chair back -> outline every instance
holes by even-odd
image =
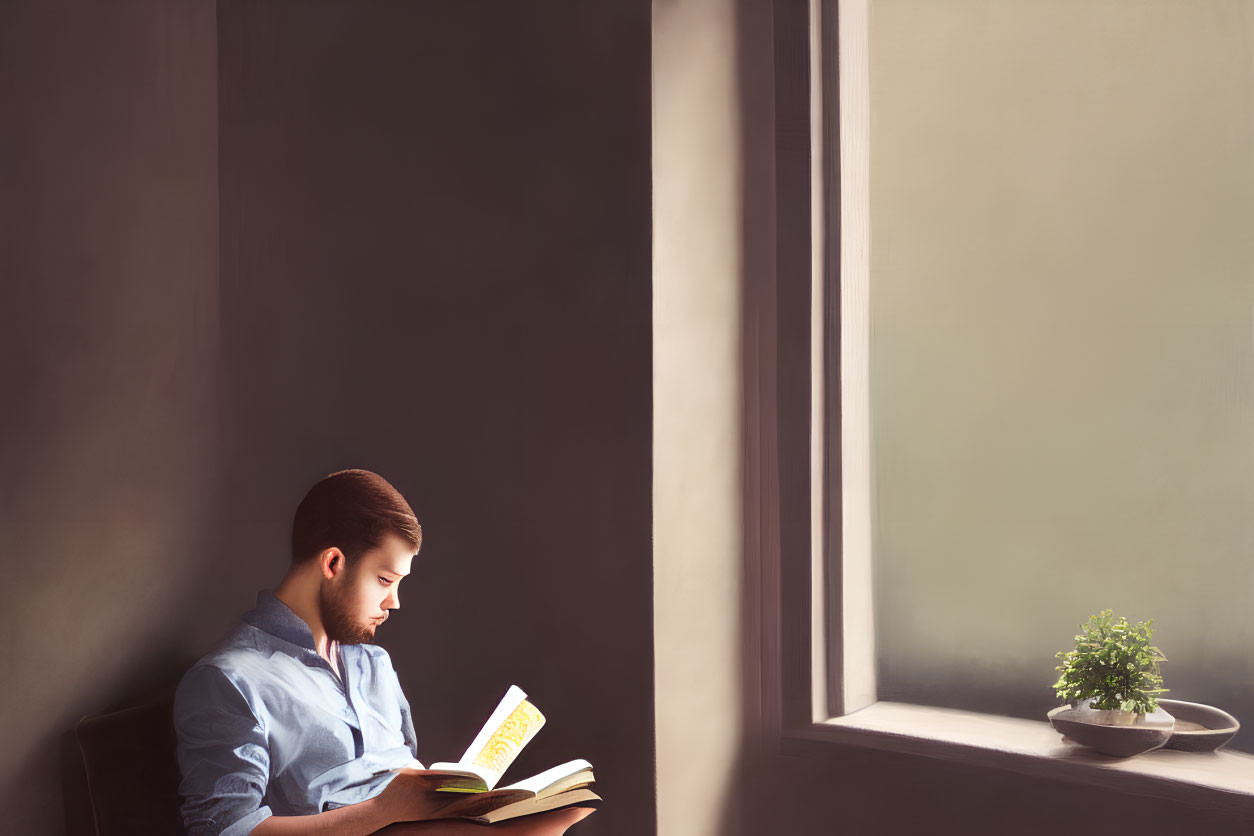
[[[184,834],[178,790],[180,779],[172,714],[172,699],[158,703],[138,706],[111,713],[85,716],[75,727],[75,734],[84,764],[96,836]]]

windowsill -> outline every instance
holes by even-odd
[[[1039,777],[1097,785],[1120,791],[1148,793],[1197,805],[1249,812],[1254,809],[1254,756],[1235,752],[1193,753],[1162,749],[1127,759],[1101,755],[1064,739],[1046,722],[891,702],[878,702],[860,711],[787,733],[783,751],[796,754],[831,755],[834,743],[919,755],[968,764],[1003,769]]]

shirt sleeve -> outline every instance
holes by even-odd
[[[391,666],[389,657],[389,665],[392,675],[393,686],[400,710],[402,736],[405,744],[409,749],[418,764],[416,768],[424,768],[417,756],[417,747],[415,730],[413,725],[411,707],[400,685],[398,676],[394,667]]]
[[[192,835],[234,836],[247,834],[272,813],[263,801],[268,781],[270,761],[265,730],[243,695],[221,670],[208,666],[198,666],[186,673],[175,692],[174,717],[178,740],[177,753],[182,779],[179,790],[183,800],[181,811],[187,831]]]

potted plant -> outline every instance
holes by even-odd
[[[1090,617],[1076,637],[1075,649],[1055,654],[1063,663],[1056,668],[1062,673],[1054,686],[1056,696],[1069,704],[1049,712],[1049,718],[1054,728],[1073,740],[1105,753],[1124,757],[1152,750],[1167,743],[1174,727],[1174,719],[1158,705],[1158,695],[1164,692],[1159,664],[1167,659],[1152,643],[1152,620],[1130,624],[1124,616],[1115,620],[1110,609]]]

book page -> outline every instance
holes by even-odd
[[[554,767],[536,775],[510,785],[504,789],[515,789],[524,790],[539,795],[552,786],[564,780],[581,772],[588,772],[587,779],[588,783],[594,780],[591,774],[591,764],[584,759],[577,759]]]
[[[462,757],[461,762],[472,765],[492,777],[489,788],[493,787],[520,752],[544,724],[545,718],[526,698],[525,692],[512,685],[505,697],[474,742]]]
[[[472,818],[482,823],[489,824],[521,816],[529,815],[576,804],[584,804],[601,801],[601,797],[589,789],[575,789],[568,792],[543,798],[532,798],[505,805],[484,815]]]
[[[482,793],[490,789],[488,785],[490,779],[495,782],[494,778],[484,775],[483,771],[468,765],[450,764],[434,764],[431,769],[421,770],[428,777],[439,784],[435,790],[442,792],[453,792]]]
[[[526,693],[516,686],[511,686],[470,746],[457,764],[443,763],[433,764],[431,768],[438,770],[461,770],[483,776],[486,789],[493,789],[505,771],[545,722],[545,718],[526,698]]]
[[[453,817],[476,818],[486,815],[497,809],[525,800],[535,799],[524,791],[500,789],[477,794],[459,796],[437,812],[437,818],[449,818]]]

